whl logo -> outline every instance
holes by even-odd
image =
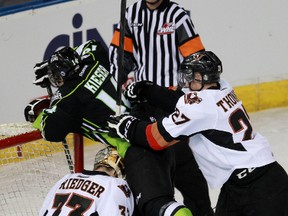
[[[44,54],[43,59],[44,60],[48,59],[55,51],[61,47],[69,46],[72,47],[76,47],[89,40],[94,39],[100,42],[107,51],[108,51],[108,47],[101,36],[97,29],[97,28],[86,29],[86,37],[83,41],[83,36],[84,32],[82,31],[76,31],[71,34],[73,35],[65,34],[61,34],[54,37],[49,43],[46,49]],[[72,25],[75,29],[79,29],[82,25],[83,21],[83,18],[81,14],[78,13],[73,16],[72,21]],[[73,44],[70,44],[70,41],[73,41]],[[70,39],[72,36],[72,40]]]
[[[157,33],[158,35],[169,34],[174,33],[175,29],[176,29],[175,24],[174,25],[171,21],[171,23],[166,23],[159,29]]]

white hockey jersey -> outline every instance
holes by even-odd
[[[126,181],[122,179],[104,175],[102,173],[94,171],[85,171],[82,173],[68,174],[58,181],[49,192],[45,199],[39,214],[40,216],[59,215],[80,215],[87,216],[96,212],[99,214],[94,214],[92,215],[107,216],[131,216],[134,209],[134,200],[130,189]]]
[[[168,117],[163,119],[162,124],[166,131],[175,139],[179,139],[183,136],[190,136],[189,145],[193,152],[196,160],[209,185],[213,188],[222,186],[227,180],[235,169],[242,168],[248,168],[259,167],[275,161],[268,141],[258,133],[254,132],[247,114],[241,102],[237,98],[231,86],[222,79],[220,82],[220,89],[208,89],[197,92],[193,92],[188,89],[183,89],[185,93],[178,101],[176,107],[176,111]]]

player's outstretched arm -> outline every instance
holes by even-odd
[[[124,92],[124,96],[132,103],[137,103],[146,102],[153,106],[159,108],[168,113],[170,113],[174,112],[174,109],[178,100],[184,93],[180,90],[170,88],[162,87],[153,83],[154,82],[146,81],[140,81],[138,82],[134,82],[130,84],[125,88]]]
[[[133,145],[136,145],[155,150],[162,150],[180,141],[170,136],[161,125],[161,122],[156,122],[152,123],[144,121],[141,121],[133,116],[124,114],[117,116],[113,115],[108,118],[108,125],[110,133],[116,136],[123,138]]]

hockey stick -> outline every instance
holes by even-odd
[[[67,163],[69,167],[70,173],[74,173],[74,166],[71,155],[69,147],[66,141],[66,139],[62,141],[62,145],[63,145],[66,158]]]
[[[71,155],[68,144],[65,138],[62,142],[67,163],[69,167],[70,173],[74,173],[74,167]],[[46,88],[48,93],[48,95],[51,99],[53,95],[53,94],[52,90],[50,85],[49,84]]]
[[[116,109],[116,113],[117,115],[121,114],[121,110],[122,92],[122,73],[124,73],[124,47],[125,27],[125,20],[126,4],[126,0],[121,0],[120,17],[120,33],[119,42],[118,55],[117,62],[118,66],[117,89],[117,94]]]
[[[49,85],[46,87],[47,91],[49,97],[52,98],[53,94],[52,89],[50,85]]]

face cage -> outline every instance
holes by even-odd
[[[52,74],[54,73],[50,70],[48,70],[48,77],[50,82],[52,86],[58,88],[56,87],[60,87],[63,83],[64,79],[63,78],[60,74],[59,72]]]
[[[177,74],[177,78],[178,86],[183,87],[181,88],[188,87],[189,87],[189,83],[193,81],[194,81],[194,74],[192,70],[188,69],[184,70],[179,70]]]

